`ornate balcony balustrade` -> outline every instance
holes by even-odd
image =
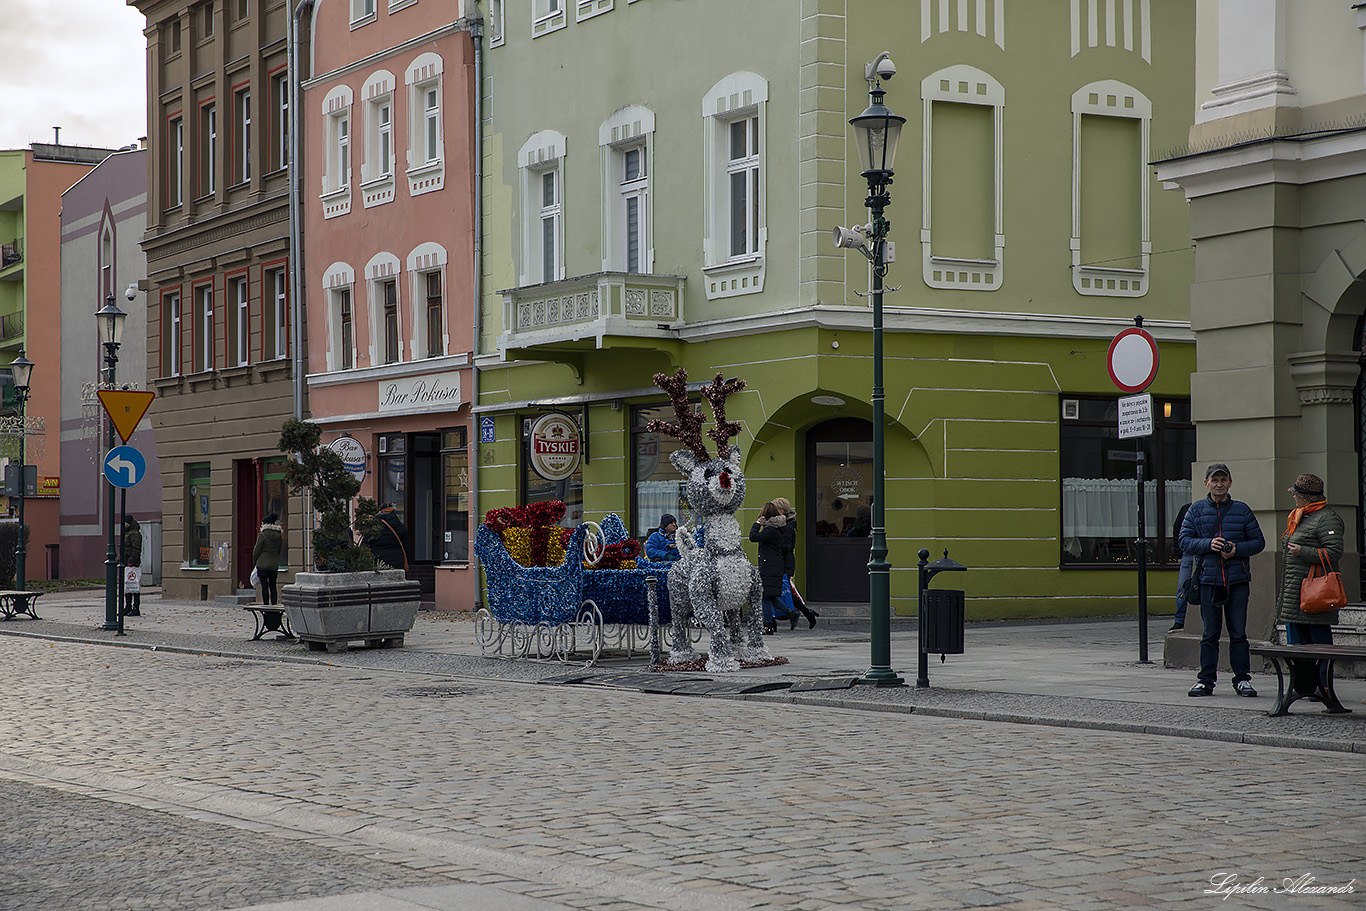
[[[604,339],[615,337],[671,339],[683,324],[684,277],[680,276],[609,272],[602,272],[554,282],[503,291],[505,330],[497,340],[504,357],[521,356],[512,352],[525,352],[525,356],[536,357],[538,348],[545,353],[558,349],[583,350],[590,347],[603,348]]]

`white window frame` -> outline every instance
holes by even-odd
[[[184,198],[184,112],[170,119],[169,126],[170,162],[171,166],[168,170],[168,209],[182,206]]]
[[[406,259],[406,268],[410,276],[410,325],[412,329],[409,345],[409,360],[417,360],[432,357],[428,352],[427,301],[427,275],[438,272],[441,276],[442,300],[441,338],[437,345],[441,356],[450,349],[450,304],[451,286],[447,278],[447,266],[448,256],[446,248],[436,242],[427,242],[416,246]]]
[[[640,208],[639,223],[639,273],[651,273],[654,267],[654,215],[651,203],[654,147],[655,116],[649,109],[638,105],[630,105],[617,111],[600,126],[599,135],[603,173],[602,252],[602,271],[629,272],[628,209],[631,200],[636,200]],[[643,172],[638,179],[627,182],[625,167],[627,154],[639,150]]]
[[[411,197],[440,190],[444,187],[445,159],[444,137],[445,123],[443,81],[443,60],[437,53],[427,52],[415,58],[405,71],[409,117],[407,168],[408,189]],[[428,95],[435,92],[435,106],[430,106]],[[435,140],[434,155],[430,144]]]
[[[355,29],[375,21],[377,17],[377,0],[350,0],[350,28]]]
[[[367,323],[370,331],[369,362],[372,366],[385,365],[386,345],[384,318],[384,305],[382,285],[390,281],[394,281],[398,321],[398,364],[404,361],[404,330],[402,310],[402,267],[398,258],[389,252],[381,252],[374,255],[367,264],[364,271],[368,317]],[[353,294],[352,301],[354,314],[355,299]]]
[[[541,37],[564,28],[568,24],[567,5],[572,0],[529,0],[532,10],[532,35],[533,39]]]
[[[522,254],[519,281],[520,286],[563,280],[566,274],[565,251],[565,168],[566,141],[564,135],[547,129],[534,134],[519,150],[518,161],[522,177]],[[552,222],[552,238],[555,244],[551,273],[546,275],[543,239],[546,219]],[[554,205],[544,205],[544,177],[551,173],[557,192]]]
[[[276,102],[274,114],[278,119],[279,127],[274,137],[274,148],[279,161],[270,163],[277,164],[276,170],[283,170],[289,166],[289,99],[290,83],[287,71],[281,71],[271,76],[271,88]]]
[[[247,88],[233,93],[234,113],[237,129],[237,158],[235,162],[239,167],[234,176],[236,185],[247,184],[251,179],[251,163],[250,159],[251,147],[251,89]]]
[[[230,279],[229,292],[234,348],[232,366],[246,366],[250,360],[249,346],[250,340],[250,284],[248,274]]]
[[[503,46],[505,39],[504,0],[487,0],[488,8],[485,18],[488,26],[489,47],[493,48]]]
[[[614,0],[574,0],[576,8],[576,21],[580,22],[613,10]],[[561,0],[562,4],[566,0]]]
[[[324,219],[349,214],[351,206],[351,172],[353,164],[353,121],[352,114],[353,94],[350,86],[342,85],[330,90],[324,98],[321,110],[325,125],[325,161],[320,190]]]
[[[736,72],[720,80],[704,96],[702,110],[704,125],[704,219],[703,258],[704,286],[709,300],[762,292],[765,276],[767,231],[766,162],[768,81],[751,72]],[[752,249],[741,255],[731,254],[731,231],[730,178],[733,168],[730,153],[731,123],[757,117],[758,149],[742,163],[745,169],[758,169],[757,224],[753,226]]]
[[[361,93],[365,103],[365,159],[361,169],[361,187],[364,207],[368,208],[393,201],[397,158],[394,125],[395,116],[394,75],[386,70],[379,70],[366,80]]]
[[[166,343],[169,348],[169,371],[166,375],[170,377],[182,376],[182,336],[181,293],[177,290],[162,296],[163,318],[169,323],[166,335]]]
[[[285,358],[288,353],[288,269],[283,266],[269,270],[272,286],[273,322],[268,331],[263,323],[263,332],[270,331],[273,336],[273,359]]]
[[[205,117],[205,135],[201,138],[205,145],[206,187],[202,195],[207,196],[214,195],[217,189],[216,174],[218,165],[217,158],[217,133],[216,102],[211,102],[202,106],[201,110]]]
[[[195,355],[192,367],[196,373],[209,372],[215,369],[215,354],[214,291],[213,282],[194,286]]]
[[[322,287],[326,296],[328,345],[326,359],[329,373],[358,367],[358,350],[356,342],[356,305],[354,289],[355,277],[353,269],[347,263],[335,262],[323,274]],[[343,296],[350,302],[351,311],[350,366],[345,366],[345,355],[346,347],[343,332],[342,307]]]
[[[1114,80],[1101,80],[1084,86],[1072,95],[1071,104],[1073,123],[1072,152],[1072,227],[1070,243],[1073,287],[1077,293],[1085,296],[1140,297],[1147,295],[1150,284],[1150,179],[1145,166],[1149,160],[1152,103],[1145,95],[1127,84]],[[1083,163],[1081,157],[1081,138],[1082,118],[1086,115],[1127,118],[1139,120],[1139,150],[1140,267],[1136,270],[1081,264],[1081,180]]]
[[[980,69],[962,64],[945,68],[927,76],[921,83],[923,128],[922,169],[922,279],[928,287],[967,291],[994,291],[1000,288],[1003,278],[1003,253],[1005,244],[1003,212],[1003,133],[1005,92],[1002,84]],[[994,199],[993,256],[989,261],[932,255],[933,125],[933,106],[935,102],[987,105],[993,109],[993,165]]]

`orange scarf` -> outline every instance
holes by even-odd
[[[1304,516],[1322,509],[1326,506],[1326,500],[1320,500],[1304,507],[1295,509],[1290,513],[1286,530],[1283,536],[1283,540],[1293,534],[1300,521]]]

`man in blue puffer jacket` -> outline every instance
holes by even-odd
[[[1250,557],[1265,549],[1265,538],[1251,509],[1244,503],[1230,498],[1231,474],[1226,464],[1214,463],[1208,467],[1205,480],[1208,496],[1190,507],[1181,528],[1179,545],[1183,553],[1193,554],[1199,562],[1201,615],[1204,628],[1200,649],[1201,666],[1197,682],[1187,694],[1193,697],[1212,695],[1217,672],[1219,639],[1224,621],[1228,626],[1230,661],[1234,675],[1233,688],[1238,695],[1252,697],[1258,695],[1250,682],[1250,655],[1246,632],[1247,609],[1250,589]]]

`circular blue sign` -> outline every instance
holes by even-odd
[[[146,475],[146,461],[138,449],[128,445],[121,445],[110,450],[103,463],[103,473],[112,485],[122,488],[134,487]]]

